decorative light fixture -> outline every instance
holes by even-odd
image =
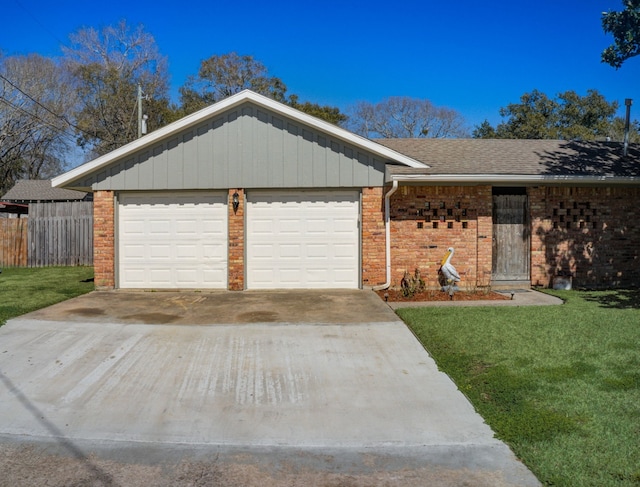
[[[237,191],[232,195],[232,204],[234,213],[236,213],[238,209],[239,205],[239,195]]]

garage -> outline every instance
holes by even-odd
[[[282,191],[252,190],[247,193],[246,234],[246,285],[248,289],[302,288],[359,288],[359,191],[347,190],[306,191],[302,190]]]
[[[161,288],[165,289],[214,288],[227,288],[227,217],[226,192],[195,192],[122,192],[118,198],[118,264],[119,288]]]
[[[386,281],[385,213],[384,198],[388,164],[425,169],[425,165],[380,144],[264,96],[245,90],[174,122],[55,178],[54,186],[94,193],[94,264],[96,289],[135,288],[194,289],[217,288],[238,291],[249,289],[353,289],[378,285]]]

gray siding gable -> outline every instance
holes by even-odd
[[[315,128],[248,101],[211,117],[194,126],[166,136],[153,145],[126,156],[82,178],[79,185],[98,190],[166,190],[252,188],[332,188],[382,186],[384,182],[385,162],[380,157]]]

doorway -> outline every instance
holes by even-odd
[[[530,229],[528,199],[525,188],[493,188],[493,236],[492,269],[492,285],[526,284],[530,285]]]

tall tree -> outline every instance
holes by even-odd
[[[65,155],[73,142],[73,134],[70,123],[66,120],[65,116],[74,104],[75,93],[61,66],[53,60],[36,55],[0,58],[0,195],[13,186],[18,179],[38,179],[49,178],[58,174],[66,167]]]
[[[567,91],[558,95],[558,103],[557,122],[559,138],[567,140],[577,139],[590,140],[610,136],[610,131],[618,106],[617,101],[609,102],[597,90],[588,90],[586,96],[581,96],[573,91]]]
[[[488,120],[485,119],[481,124],[475,127],[472,133],[472,138],[476,138],[491,139],[498,138],[495,128],[490,124]]]
[[[463,117],[456,111],[450,108],[434,106],[429,100],[398,96],[387,98],[376,104],[364,101],[358,103],[350,109],[348,127],[354,132],[363,136],[373,138],[413,138],[426,137],[431,138],[462,137],[468,134]]]
[[[137,86],[141,85],[145,96],[144,111],[148,116],[148,129],[151,131],[165,124],[169,116],[168,81],[167,59],[159,53],[153,37],[141,25],[132,30],[124,20],[115,25],[105,27],[99,31],[92,28],[84,28],[70,36],[72,46],[64,48],[67,65],[74,77],[80,99],[76,114],[76,124],[79,128],[78,143],[98,155],[106,153],[134,140],[137,136],[137,123],[136,104]]]
[[[298,95],[290,95],[286,103],[290,106],[303,112],[316,117],[322,119],[335,125],[341,125],[349,118],[344,114],[340,112],[339,108],[326,105],[320,105],[316,103],[306,102],[298,102]]]
[[[550,138],[557,138],[554,132],[556,113],[558,107],[558,103],[550,98],[545,94],[534,89],[532,92],[523,94],[520,99],[520,103],[513,103],[501,108],[499,112],[502,117],[507,119],[507,121],[499,124],[496,130],[497,138],[543,139]]]
[[[602,14],[602,25],[604,32],[612,34],[614,38],[614,43],[605,49],[601,55],[602,62],[606,63],[617,69],[621,67],[626,60],[640,54],[640,0],[623,0],[624,9],[619,12],[607,12]]]
[[[613,121],[609,130],[609,136],[611,140],[620,142],[624,141],[625,127],[626,123],[624,117],[616,117]],[[632,120],[630,124],[629,129],[629,143],[640,143],[640,121],[636,120]]]
[[[180,116],[184,116],[206,107],[243,90],[250,90],[337,125],[343,123],[347,118],[337,107],[325,106],[306,101],[302,103],[297,95],[287,95],[287,87],[281,79],[271,75],[264,64],[250,55],[242,55],[232,52],[225,54],[212,56],[202,61],[197,75],[189,77],[183,86],[179,88],[181,105],[179,111]]]
[[[537,90],[522,95],[519,103],[512,103],[500,109],[500,114],[505,120],[494,128],[486,121],[474,130],[473,136],[477,138],[532,139],[594,140],[600,138],[611,137],[612,125],[618,106],[617,102],[608,102],[597,90],[588,90],[586,97],[570,90],[559,94],[553,99]]]
[[[252,56],[248,55],[239,55],[234,52],[221,55],[214,55],[202,61],[197,75],[189,77],[184,85],[179,89],[182,109],[186,115],[246,89],[248,89],[278,101],[285,101],[286,86],[279,78],[270,76],[266,67]]]

